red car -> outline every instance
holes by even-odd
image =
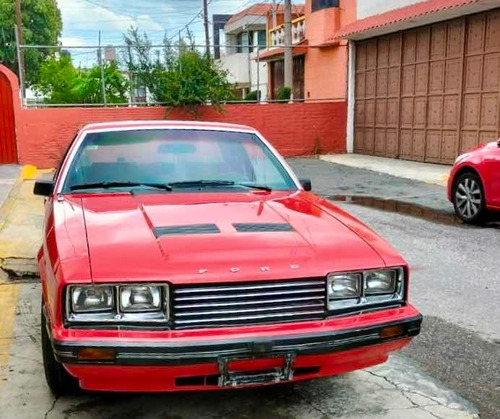
[[[500,210],[500,140],[480,146],[473,150],[458,157],[451,171],[448,182],[448,199],[453,203],[457,216],[466,222],[471,223],[481,221],[489,211],[495,212]]]
[[[300,182],[274,148],[252,128],[235,125],[157,121],[87,125],[74,140],[53,180],[36,182],[35,193],[47,197],[43,244],[38,256],[43,293],[42,318],[43,357],[48,385],[58,395],[74,388],[105,391],[159,391],[208,390],[263,385],[323,377],[367,367],[384,362],[390,353],[404,347],[419,333],[422,317],[408,301],[409,269],[402,257],[366,226],[331,203],[312,194],[309,180]]]

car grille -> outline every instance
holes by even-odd
[[[322,278],[294,280],[282,281],[250,282],[242,283],[178,286],[173,289],[173,320],[175,328],[203,328],[229,326],[250,325],[268,323],[294,322],[325,318],[326,281]]]

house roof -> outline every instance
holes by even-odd
[[[227,24],[233,23],[246,16],[264,16],[272,12],[272,4],[268,3],[257,3],[241,11],[234,15],[228,20]],[[292,15],[303,15],[305,12],[305,8],[304,4],[294,4],[292,7]],[[279,14],[284,14],[284,9],[283,5],[279,5],[277,12]]]
[[[426,0],[408,6],[396,9],[380,14],[361,19],[345,26],[335,33],[333,37],[327,39],[326,42],[334,41],[341,38],[356,39],[362,39],[395,31],[423,25],[427,23],[432,23],[437,21],[450,19],[461,14],[472,13],[491,8],[491,3],[486,0]],[[460,9],[469,6],[468,10]]]

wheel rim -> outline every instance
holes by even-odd
[[[474,218],[481,210],[482,202],[482,195],[480,186],[476,180],[466,177],[457,186],[455,194],[456,207],[460,215],[468,219]]]

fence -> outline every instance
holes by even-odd
[[[203,59],[207,50],[205,45],[197,45],[188,41],[180,40],[173,44],[170,39],[159,45],[151,44],[142,39],[137,39],[124,45],[53,46],[41,45],[19,45],[19,51],[38,50],[53,58],[53,68],[46,64],[46,71],[41,70],[38,84],[29,86],[22,81],[21,91],[23,104],[28,107],[87,106],[120,106],[171,105],[176,99],[169,97],[171,88],[161,84],[158,73],[167,81],[172,73],[189,74],[191,69],[183,67],[183,63],[190,64],[189,58],[181,59],[188,52],[193,52]],[[208,50],[212,55],[216,52],[219,58],[215,60],[215,64],[230,86],[231,94],[222,94],[219,101],[225,103],[258,102],[272,103],[281,101],[288,102],[290,99],[277,99],[274,94],[283,83],[283,66],[273,66],[273,62],[281,60],[284,48],[292,48],[295,54],[296,44],[291,46],[237,45],[209,45]],[[293,101],[299,102],[340,100],[345,97],[319,97],[304,94],[304,67],[294,69],[295,79]],[[74,68],[74,79],[65,86],[57,85],[50,78],[66,65]],[[305,45],[300,47],[299,56],[309,49],[318,47]],[[331,83],[342,83],[341,77],[332,75]],[[268,60],[269,52],[277,54]],[[197,98],[206,103],[206,98]]]

